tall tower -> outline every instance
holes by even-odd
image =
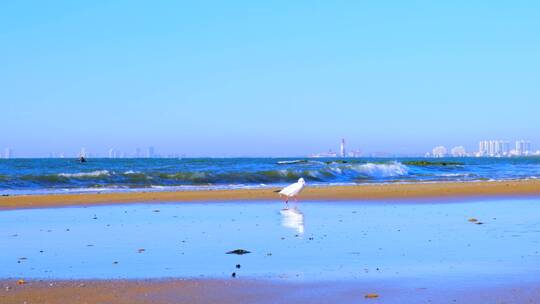
[[[109,151],[109,158],[115,158],[116,154],[116,151],[112,148],[110,148]]]
[[[340,148],[340,155],[341,157],[345,157],[346,155],[345,140],[346,139],[342,138]]]

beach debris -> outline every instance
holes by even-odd
[[[369,293],[364,296],[367,299],[371,299],[378,298],[379,296],[378,294],[374,293]]]
[[[474,218],[469,218],[468,221],[472,223],[474,223],[478,222],[478,219]]]
[[[160,212],[160,210],[159,209],[155,209],[155,210],[152,211],[156,213]]]
[[[227,254],[231,254],[242,255],[247,254],[252,252],[242,249],[236,249],[228,252],[225,253]]]
[[[98,219],[96,215],[94,213],[94,217],[91,219],[97,220]]]
[[[240,264],[236,264],[236,268],[239,269],[241,268],[241,265]]]
[[[230,275],[234,278],[236,278],[236,272],[234,272]]]
[[[114,261],[113,264],[115,264],[115,265],[119,263],[118,261]]]
[[[481,222],[476,222],[477,225],[482,225],[485,223]]]
[[[18,285],[22,285],[26,284],[26,281],[23,279],[19,279],[17,282]]]
[[[268,256],[272,256],[272,253],[268,252],[270,253],[265,254]]]
[[[142,253],[146,251],[145,250],[144,248],[141,248],[137,250],[138,253]]]

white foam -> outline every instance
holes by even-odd
[[[127,175],[139,174],[142,172],[137,171],[129,170],[127,171],[126,171],[122,174]]]
[[[105,176],[109,176],[110,174],[108,170],[98,170],[96,171],[89,172],[69,173],[59,173],[58,176],[66,177],[70,178],[73,177],[77,178],[84,177],[94,177]]]
[[[391,177],[407,175],[408,173],[408,167],[398,162],[392,162],[394,163],[383,164],[365,163],[367,164],[355,165],[351,166],[352,169],[362,174],[372,177]]]

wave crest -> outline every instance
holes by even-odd
[[[352,165],[351,168],[366,177],[381,178],[401,176],[408,175],[409,171],[408,167],[398,162],[394,162],[387,164],[381,164],[369,163],[358,165]]]
[[[110,176],[110,174],[108,170],[98,170],[96,171],[88,172],[68,173],[60,173],[57,175],[61,177],[72,178],[85,178],[90,177],[88,178],[106,176]]]
[[[387,163],[342,163],[318,164],[273,168],[269,170],[242,170],[242,168],[235,168],[231,170],[217,170],[197,171],[193,170],[164,172],[160,171],[141,171],[133,169],[112,171],[104,170],[98,170],[86,172],[62,173],[43,175],[28,175],[20,177],[23,181],[55,187],[59,186],[66,187],[101,187],[106,186],[133,187],[168,186],[195,185],[241,185],[264,184],[283,184],[297,181],[301,177],[309,182],[320,183],[346,183],[370,180],[382,180],[390,178],[404,176],[409,174],[409,168],[401,163],[397,162],[389,162]]]

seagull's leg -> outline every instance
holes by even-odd
[[[285,209],[287,209],[288,203],[288,198],[285,194],[283,197],[284,197],[285,201],[284,201],[286,205]],[[280,193],[280,198],[282,195]]]
[[[295,201],[295,203],[298,203],[297,196],[293,196],[293,197]]]

